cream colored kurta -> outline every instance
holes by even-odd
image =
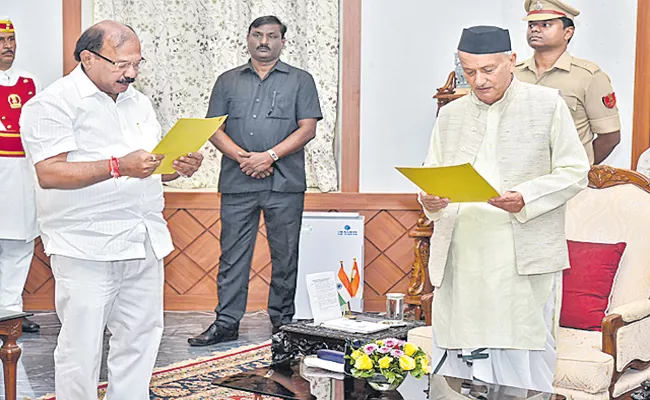
[[[516,270],[513,233],[509,213],[487,204],[479,203],[461,204],[453,236],[449,260],[442,285],[435,292],[433,310],[433,325],[438,347],[454,349],[486,347],[490,348],[540,350],[544,348],[547,329],[544,319],[543,309],[551,293],[555,274],[547,274],[520,276]],[[478,172],[500,192],[518,189],[500,187],[500,175],[498,166],[497,127],[511,95],[509,89],[500,101],[490,106],[480,102],[471,92],[472,100],[478,104],[481,112],[478,118],[486,124],[486,132],[474,164]],[[562,127],[572,124],[571,114],[559,96],[551,131],[551,140],[556,151],[567,151],[556,148],[564,142],[554,140],[565,131]],[[575,182],[576,176],[562,175],[551,181],[540,182],[536,190],[551,199],[554,192]],[[433,132],[430,150],[424,165],[436,166],[441,164],[440,137],[436,125]],[[537,210],[545,208],[543,196],[514,215],[522,224],[527,221],[526,210],[532,206]],[[439,218],[441,213],[426,213],[434,221]],[[585,156],[576,153],[577,160]]]

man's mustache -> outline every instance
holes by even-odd
[[[268,46],[262,45],[260,46],[259,47],[258,45],[257,50],[265,49],[269,51],[270,51],[270,48]]]
[[[10,50],[5,50],[7,51],[2,52],[2,55],[6,55],[10,54],[13,55],[15,54],[14,51]]]
[[[126,77],[122,79],[117,81],[118,83],[123,84],[130,84],[134,82],[135,80],[135,78]]]

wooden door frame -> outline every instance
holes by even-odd
[[[634,101],[633,122],[632,153],[632,161],[631,165],[632,169],[636,169],[639,156],[647,149],[650,148],[650,72],[647,67],[650,60],[650,3],[646,0],[638,0],[637,23],[636,52]]]
[[[341,111],[341,192],[359,192],[360,162],[360,96],[361,74],[361,34],[362,0],[341,0],[341,10],[343,17],[341,32],[341,55],[342,59],[340,107]],[[641,153],[650,147],[650,72],[646,67],[650,62],[650,1],[638,0],[636,51],[635,85],[632,142],[632,157],[631,168],[635,170],[637,161]],[[82,13],[81,0],[63,0],[63,46],[64,74],[70,72],[76,64],[72,54],[77,39],[81,32],[81,21]]]
[[[63,74],[65,75],[73,70],[77,63],[73,55],[76,42],[81,34],[82,12],[82,7],[81,0],[62,0],[63,13],[62,14],[63,44]]]

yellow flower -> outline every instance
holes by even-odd
[[[399,364],[402,370],[406,371],[410,371],[414,369],[416,367],[416,363],[414,359],[409,356],[405,355],[399,358]]]
[[[389,368],[390,364],[392,360],[392,357],[388,356],[381,357],[378,361],[380,368],[385,369]]]
[[[418,359],[420,362],[422,369],[426,372],[428,368],[429,364],[428,358],[426,357],[418,357]]]
[[[363,353],[362,352],[358,350],[354,350],[351,354],[350,357],[354,360],[358,359]]]
[[[418,346],[415,345],[411,343],[406,343],[404,346],[404,351],[406,355],[411,356],[418,350]]]
[[[380,340],[376,341],[376,344],[381,347],[382,346],[384,345],[384,342]]]
[[[357,358],[354,365],[355,368],[361,370],[369,370],[373,368],[373,362],[370,358],[369,356],[364,354]]]

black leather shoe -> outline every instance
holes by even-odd
[[[228,329],[218,325],[216,323],[212,323],[202,334],[188,339],[188,343],[192,346],[207,346],[222,342],[233,341],[238,339],[238,329]]]
[[[25,332],[30,333],[34,333],[39,332],[40,328],[40,325],[32,321],[27,318],[23,318],[22,323],[22,331]]]

